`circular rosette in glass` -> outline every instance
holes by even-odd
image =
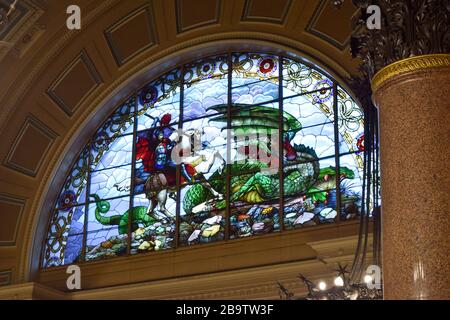
[[[314,87],[313,91],[316,91],[313,94],[313,103],[317,103],[321,104],[326,102],[330,100],[333,96],[333,88],[332,90],[333,85],[331,81],[327,79],[317,82]]]
[[[59,200],[59,209],[63,211],[67,211],[68,210],[72,207],[78,204],[77,203],[76,197],[77,199],[76,193],[71,190],[66,190],[61,196]]]
[[[139,96],[139,101],[141,105],[145,108],[146,108],[150,107],[154,105],[158,98],[158,91],[156,87],[151,85],[146,87],[142,90],[142,91]]]
[[[216,64],[215,62],[211,60],[212,61],[207,61],[197,66],[197,76],[201,79],[205,79],[210,78],[213,76],[216,69]]]
[[[278,69],[278,64],[276,59],[272,57],[262,57],[258,62],[258,72],[259,76],[264,77],[270,77],[276,74],[276,72]]]
[[[107,150],[108,146],[111,141],[110,137],[109,137],[107,132],[103,131],[102,131],[98,133],[96,139],[93,141],[92,146],[93,149],[98,152],[101,151]]]

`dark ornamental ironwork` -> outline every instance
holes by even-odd
[[[344,0],[332,0],[332,2],[333,6],[337,9],[341,9],[342,5],[344,4]]]
[[[362,73],[371,79],[375,73],[391,63],[407,58],[420,55],[444,53],[450,53],[450,33],[449,29],[450,13],[450,1],[444,0],[352,0],[359,9],[353,18],[352,25],[353,32],[351,43],[352,56],[362,58]],[[376,5],[380,8],[381,28],[370,30],[366,27],[369,16],[366,9],[371,5]]]
[[[366,113],[374,107],[372,100],[372,92],[370,80],[366,77],[354,76],[347,79],[347,83],[357,99],[361,106],[365,111]]]
[[[299,274],[299,279],[306,285],[308,292],[306,296],[302,297],[297,297],[284,286],[278,282],[280,298],[284,300],[381,300],[383,297],[381,289],[371,288],[366,284],[352,282],[348,275],[347,266],[342,267],[340,264],[337,272],[338,274],[336,284],[332,287],[328,289],[320,288],[302,274]]]

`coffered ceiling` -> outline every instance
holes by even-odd
[[[0,272],[7,274],[10,281],[19,282],[29,277],[29,270],[35,268],[42,238],[52,203],[45,196],[62,184],[61,177],[56,173],[65,171],[86,137],[91,134],[93,127],[113,109],[115,104],[147,80],[174,64],[192,57],[221,50],[258,47],[304,55],[320,64],[336,77],[342,79],[355,72],[357,66],[349,54],[350,19],[355,9],[349,0],[338,10],[327,0],[78,0],[19,0],[16,9],[0,30],[0,193]],[[73,4],[81,6],[82,30],[68,30],[66,26],[66,7]],[[0,0],[1,8],[8,9],[13,0]]]
[[[263,1],[247,0],[245,2],[244,9],[242,17],[242,21],[258,21],[262,22],[284,24],[291,8],[293,1],[291,0],[282,0],[278,1],[275,6],[273,1]]]

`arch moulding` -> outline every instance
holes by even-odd
[[[111,81],[106,81],[92,93],[83,108],[75,117],[70,117],[70,125],[64,134],[60,136],[46,156],[40,169],[40,181],[36,188],[32,191],[34,195],[26,207],[21,224],[21,236],[17,243],[18,249],[17,270],[14,282],[19,283],[40,278],[39,265],[42,245],[45,236],[51,210],[67,170],[78,152],[95,130],[97,124],[113,111],[117,104],[144,84],[170,68],[171,66],[204,56],[229,50],[262,50],[296,57],[305,58],[321,67],[350,91],[344,80],[349,77],[349,72],[340,64],[321,52],[296,40],[273,34],[254,32],[225,32],[206,36],[200,36],[183,42],[178,38],[173,39],[173,43],[162,50],[153,50],[141,54],[123,66],[119,68],[119,75],[113,76]],[[330,234],[347,236],[353,233],[354,226],[347,229],[331,230],[334,226],[317,227],[317,231],[330,229]],[[303,259],[314,254],[305,247]],[[287,242],[297,232],[286,237]],[[97,265],[105,262],[93,263],[93,269]],[[39,80],[39,73],[32,82]],[[118,258],[118,264],[125,262]],[[309,230],[303,234],[312,234]],[[310,238],[302,236],[306,240],[316,238]],[[61,267],[60,274],[64,273]]]

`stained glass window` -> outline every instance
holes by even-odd
[[[314,225],[337,223],[357,217],[361,211],[364,152],[364,112],[344,89],[324,71],[308,62],[270,54],[244,52],[213,56],[181,65],[145,85],[118,106],[115,112],[101,124],[73,164],[56,202],[47,235],[42,261],[43,268],[171,249],[277,232]]]

